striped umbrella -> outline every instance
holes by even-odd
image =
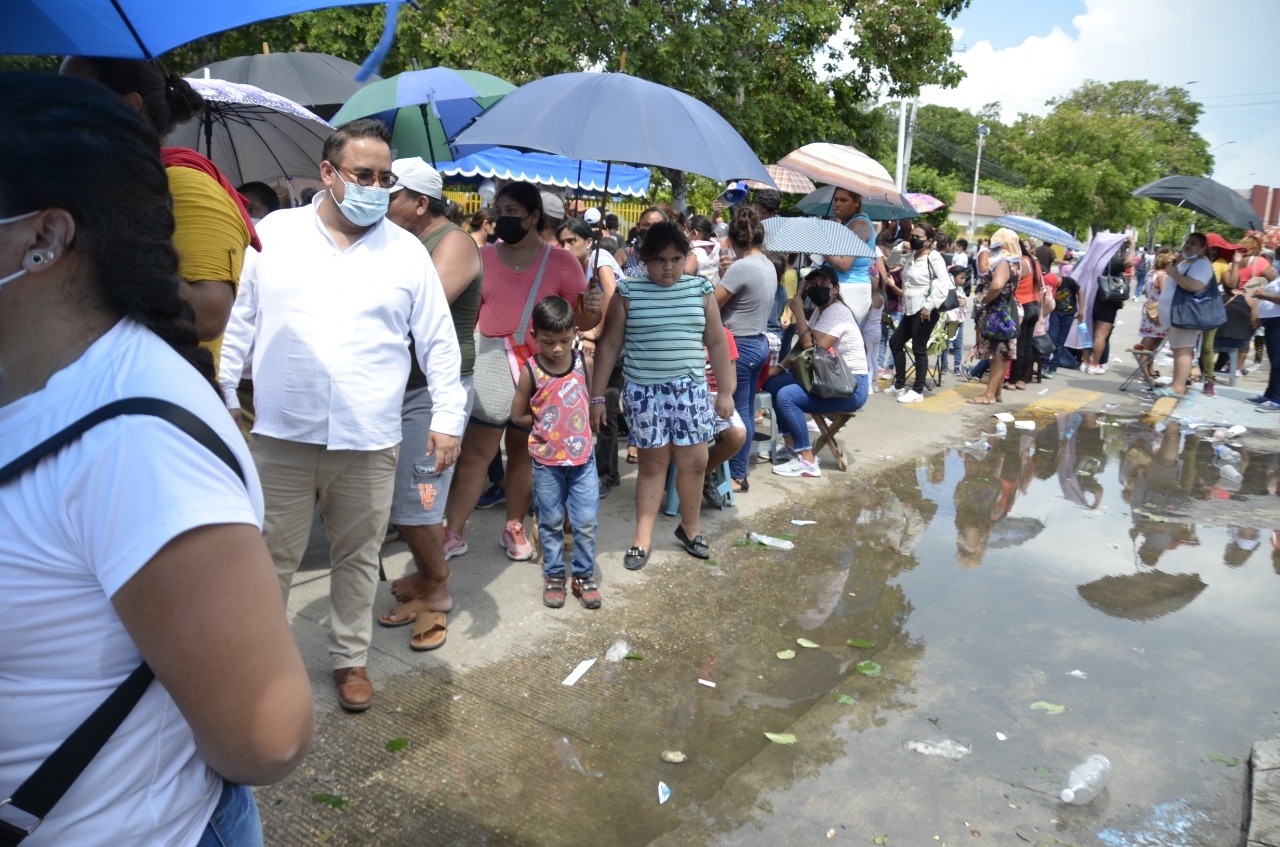
[[[917,192],[903,194],[904,197],[917,212],[921,214],[926,214],[942,207],[946,204],[931,195]]]
[[[816,186],[809,178],[789,168],[776,164],[769,164],[764,167],[774,180],[779,191],[790,194],[806,194],[814,190]],[[748,180],[746,185],[753,189],[770,188],[766,183]]]
[[[866,198],[888,201],[892,204],[909,206],[898,191],[896,185],[885,168],[871,157],[851,146],[826,143],[812,143],[793,151],[781,160],[779,164],[797,171],[817,182],[826,183],[854,191]]]
[[[871,258],[875,256],[875,250],[844,225],[834,221],[815,218],[792,217],[786,218],[775,217],[764,220],[764,249],[777,252],[816,253],[831,256],[847,256]]]

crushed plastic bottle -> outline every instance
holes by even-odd
[[[1067,780],[1067,785],[1060,794],[1061,799],[1065,802],[1084,806],[1097,797],[1112,777],[1113,767],[1105,755],[1093,754],[1072,769]]]
[[[630,651],[629,643],[623,639],[618,639],[610,646],[606,652],[605,659],[607,662],[614,663],[620,662],[626,658]]]
[[[789,551],[794,549],[794,544],[790,541],[759,533],[750,532],[747,537],[752,541],[772,548]]]
[[[1008,429],[1007,424],[1003,421],[997,421],[995,428],[994,435],[1002,437],[1007,435]]]
[[[1223,465],[1229,464],[1234,465],[1239,463],[1241,459],[1241,454],[1225,444],[1219,444],[1215,449],[1215,458]]]
[[[1231,438],[1237,438],[1247,432],[1247,427],[1240,425],[1235,425],[1226,430],[1226,435]]]
[[[1230,463],[1219,467],[1220,478],[1228,483],[1235,484],[1241,483],[1243,478],[1240,470]]]

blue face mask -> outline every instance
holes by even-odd
[[[380,221],[386,214],[390,199],[390,190],[375,186],[364,186],[346,181],[342,176],[340,171],[335,168],[335,173],[345,186],[343,200],[337,204],[340,211],[352,224],[362,227],[369,227]]]
[[[7,218],[0,218],[0,225],[8,225],[34,216],[39,214],[39,210],[34,211]],[[27,274],[27,270],[20,267],[18,270],[0,279],[0,287]],[[38,258],[44,258],[40,256],[32,258],[33,263]]]

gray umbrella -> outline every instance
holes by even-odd
[[[1089,605],[1111,616],[1137,621],[1152,620],[1180,609],[1190,603],[1207,587],[1198,574],[1169,574],[1155,570],[1125,575],[1106,576],[1078,587],[1078,593]]]
[[[1246,199],[1232,189],[1208,178],[1184,176],[1170,176],[1145,185],[1133,191],[1131,196],[1148,198],[1178,206],[1182,206],[1240,228],[1262,230],[1262,225],[1257,213]]]
[[[774,217],[764,221],[765,238],[763,246],[765,250],[781,252],[808,253],[817,253],[829,256],[847,256],[870,258],[875,257],[875,250],[849,229],[838,222],[816,218],[788,218]]]
[[[207,77],[252,85],[305,106],[327,121],[363,85],[352,81],[360,66],[341,58],[323,53],[299,52],[286,52],[243,56],[215,62],[186,75],[192,77]],[[369,81],[376,81],[381,78],[374,74]]]

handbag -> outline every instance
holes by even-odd
[[[797,383],[806,393],[813,393],[813,382],[812,365],[814,348],[810,347],[792,353],[789,359],[789,368]]]
[[[1201,291],[1194,293],[1186,291],[1182,286],[1178,285],[1173,296],[1171,311],[1171,323],[1172,327],[1202,331],[1214,330],[1226,322],[1226,312],[1216,275],[1212,275]]]
[[[1128,279],[1121,275],[1105,275],[1098,278],[1098,294],[1103,302],[1111,304],[1123,304],[1130,298],[1130,288]]]
[[[949,312],[958,308],[960,305],[956,289],[953,283],[942,304],[938,307],[938,311],[943,312]],[[930,284],[930,291],[931,293],[933,284],[936,280],[936,275],[931,258],[933,254],[930,254],[930,259],[927,263],[929,272]]]
[[[0,819],[0,846],[15,847],[34,831],[73,784],[142,698],[155,675],[146,663],[142,662],[0,806],[0,811],[8,807],[10,819],[18,819],[20,824]],[[48,455],[56,452],[102,421],[124,415],[150,415],[169,421],[202,445],[230,467],[244,483],[245,475],[235,455],[210,426],[188,410],[168,401],[151,398],[125,398],[96,409],[19,456],[0,469],[0,486],[13,479]]]
[[[1007,284],[1004,289],[994,302],[988,305],[982,314],[983,318],[979,331],[983,338],[991,341],[1002,342],[1011,340],[1017,337],[1019,329],[1016,315],[1013,308],[1014,301],[1011,290]]]
[[[853,395],[855,391],[853,379],[842,359],[833,351],[815,345],[808,349],[812,352],[811,359],[812,385],[811,393],[823,398],[844,398]]]
[[[1051,337],[1045,334],[1033,336],[1032,343],[1034,349],[1042,358],[1046,359],[1051,356],[1055,349],[1055,345]]]

